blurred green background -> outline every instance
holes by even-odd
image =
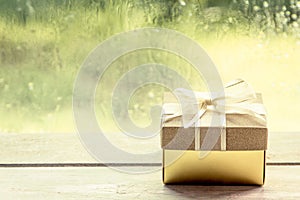
[[[181,32],[200,43],[204,47],[215,62],[222,77],[225,82],[235,78],[244,78],[265,94],[265,102],[269,112],[271,121],[271,130],[279,130],[285,127],[291,127],[291,121],[283,121],[278,125],[280,118],[291,112],[300,114],[300,109],[293,107],[283,107],[281,103],[283,97],[290,100],[289,104],[296,104],[300,98],[300,82],[295,74],[300,74],[299,68],[300,38],[300,1],[292,0],[189,0],[56,0],[0,0],[0,132],[75,132],[72,110],[72,94],[73,84],[79,69],[87,55],[101,42],[115,34],[143,27],[160,27],[173,29]],[[157,51],[139,51],[136,56],[127,55],[114,62],[101,81],[96,96],[96,108],[97,116],[108,129],[114,126],[109,106],[113,87],[121,76],[133,67],[132,63],[138,63],[157,62],[166,64],[187,78],[195,90],[205,89],[200,77],[188,63],[173,55]],[[152,85],[143,88],[134,95],[129,106],[129,111],[133,120],[142,125],[148,124],[151,120],[148,113],[151,106],[161,102],[164,88]]]

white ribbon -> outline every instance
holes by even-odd
[[[266,114],[263,104],[253,102],[256,98],[256,93],[244,80],[238,79],[227,84],[224,89],[225,96],[217,93],[213,93],[195,92],[183,88],[179,88],[174,91],[175,95],[180,98],[181,104],[175,103],[167,103],[163,105],[164,115],[164,121],[166,122],[178,117],[185,116],[183,115],[187,114],[193,117],[186,120],[186,117],[183,117],[183,127],[186,128],[195,126],[195,145],[195,150],[200,150],[200,128],[196,128],[196,127],[200,127],[200,120],[203,115],[208,111],[216,112],[224,116],[224,123],[220,125],[221,129],[221,150],[226,150],[226,114],[245,114],[250,115],[265,121],[265,117],[261,116]]]

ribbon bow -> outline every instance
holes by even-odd
[[[256,93],[244,80],[238,79],[226,84],[224,89],[224,93],[213,93],[195,92],[182,88],[177,88],[174,93],[180,101],[180,104],[176,103],[167,103],[163,105],[164,115],[165,113],[164,121],[166,122],[178,117],[182,117],[183,124],[184,128],[193,127],[199,127],[201,117],[208,111],[212,111],[220,117],[215,125],[213,120],[211,126],[219,127],[221,130],[221,150],[226,150],[226,114],[245,114],[250,115],[265,121],[265,117],[261,116],[266,114],[265,110],[263,105],[252,101],[256,99]],[[200,150],[200,129],[195,128],[195,150]],[[215,144],[209,146],[211,150]]]

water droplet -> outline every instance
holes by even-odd
[[[255,11],[259,11],[260,9],[260,7],[258,6],[254,6],[253,9]]]
[[[149,92],[148,95],[149,98],[153,98],[154,97],[154,93],[153,92]]]
[[[60,101],[62,100],[62,97],[58,96],[60,97],[56,97],[58,98],[55,100]]]
[[[298,28],[299,26],[300,25],[296,22],[293,22],[292,24],[294,28]]]
[[[286,6],[283,6],[282,9],[284,11],[286,11]]]
[[[294,21],[295,20],[297,19],[297,15],[296,14],[292,14],[291,17]]]
[[[138,110],[139,109],[139,105],[137,104],[135,104],[134,107],[135,110]]]
[[[31,90],[31,92],[34,88],[34,84],[31,82],[29,82],[28,85],[29,90]]]
[[[180,5],[185,6],[186,5],[185,1],[181,0],[179,0]]]

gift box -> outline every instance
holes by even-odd
[[[216,95],[212,97],[211,93],[205,93],[188,91],[184,89],[179,89],[175,95],[171,93],[165,93],[164,98],[161,135],[161,144],[163,151],[163,183],[168,184],[193,183],[212,184],[239,184],[264,185],[265,173],[266,154],[268,133],[266,121],[266,115],[262,100],[261,94],[257,93],[243,80],[237,80],[226,86],[222,95]],[[185,108],[190,105],[190,108]]]

